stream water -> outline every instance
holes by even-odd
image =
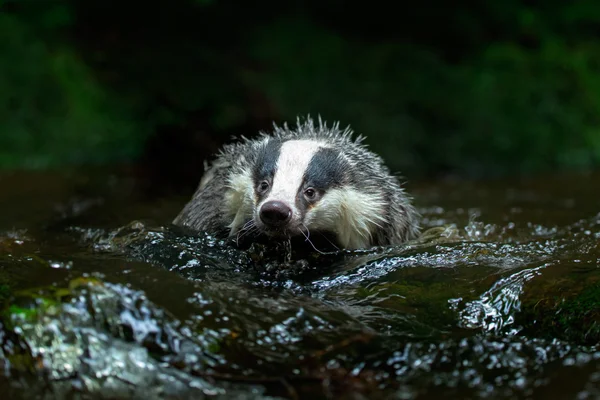
[[[600,174],[540,176],[535,178],[473,182],[461,181],[410,183],[409,188],[423,217],[424,237],[407,245],[356,252],[315,253],[284,259],[287,249],[257,245],[245,250],[209,236],[180,231],[169,224],[189,196],[150,196],[137,189],[135,178],[123,172],[77,172],[4,172],[0,177],[0,299],[4,304],[0,322],[0,392],[3,398],[95,398],[188,399],[210,398],[263,399],[269,398],[416,399],[462,398],[600,399]]]

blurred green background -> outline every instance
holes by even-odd
[[[369,2],[311,0],[284,2],[279,1],[179,0],[169,2],[36,0],[0,0],[0,169],[44,169],[78,165],[135,163],[185,181],[198,175],[202,160],[233,135],[253,135],[260,129],[269,129],[272,122],[295,121],[297,115],[320,115],[328,121],[339,121],[368,136],[368,144],[386,159],[391,168],[412,179],[422,177],[459,176],[480,177],[596,168],[600,162],[600,2],[589,0],[570,2],[551,0],[535,7],[533,2],[510,0],[499,2],[427,0],[400,5],[377,0]]]

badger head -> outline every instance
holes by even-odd
[[[366,248],[372,246],[374,233],[386,223],[386,206],[384,195],[360,182],[356,169],[362,167],[350,161],[342,149],[331,147],[328,143],[315,140],[283,140],[270,138],[263,142],[251,165],[231,175],[225,205],[232,222],[229,224],[230,236],[234,237],[250,230],[256,230],[265,235],[278,239],[284,239],[297,236],[309,238],[317,233],[332,233],[341,247],[348,249]]]

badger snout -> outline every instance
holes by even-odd
[[[273,200],[265,203],[261,207],[259,215],[262,222],[266,225],[270,227],[279,228],[284,226],[290,221],[292,216],[292,212],[291,208],[284,203],[280,201]]]

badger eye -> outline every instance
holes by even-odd
[[[307,188],[304,192],[304,195],[307,200],[315,200],[317,196],[317,193],[315,189],[311,188]]]
[[[266,192],[269,189],[269,185],[270,186],[268,181],[264,180],[259,183],[258,188],[257,188],[260,193],[262,193]]]

